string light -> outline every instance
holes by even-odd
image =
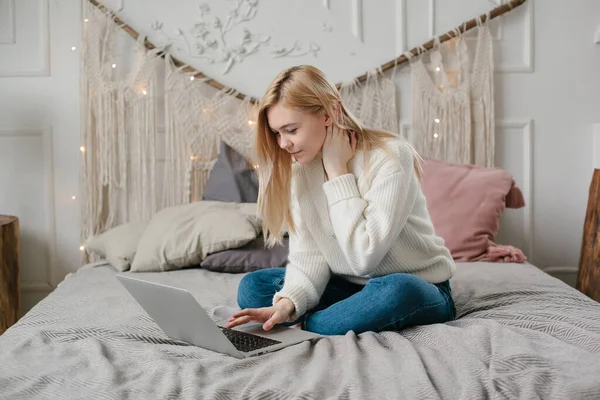
[[[249,125],[253,125],[254,123],[254,121],[250,120],[248,122]]]
[[[434,133],[433,137],[436,138],[438,138],[439,134],[438,136],[438,133]]]
[[[81,250],[79,251],[84,251],[85,249],[83,245],[82,246],[81,245],[79,249]]]
[[[436,118],[434,119],[435,123],[439,123],[438,124],[440,123],[440,119],[438,118]]]
[[[112,65],[113,70],[115,68],[116,68],[117,65],[114,63]]]
[[[84,146],[81,146],[80,149],[81,152],[85,152],[85,150],[86,150]]]
[[[70,48],[72,49],[70,50],[75,51],[76,49],[76,47],[74,46]]]
[[[143,90],[142,93],[144,96],[147,95],[147,91],[145,90]]]
[[[88,20],[87,18],[83,20],[85,21],[83,22],[86,22],[87,24]]]
[[[437,73],[438,72],[440,71],[440,67],[436,67],[435,69]]]
[[[71,198],[73,199],[71,200],[75,200],[76,198],[77,197],[73,195]]]
[[[255,169],[258,169],[259,167],[259,165],[253,165],[254,170]]]
[[[190,79],[192,81],[194,81],[195,77],[193,76],[191,76]]]
[[[196,156],[192,155],[191,157],[190,155],[190,160],[196,160],[199,158]]]

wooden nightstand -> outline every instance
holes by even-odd
[[[19,244],[20,238],[19,225],[19,221],[17,217],[0,215],[0,335],[18,320],[20,305],[19,266]]]
[[[595,169],[593,175],[589,190],[588,200],[583,233],[576,289],[600,303],[600,198],[600,169]]]

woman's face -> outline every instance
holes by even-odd
[[[307,113],[293,108],[288,108],[280,102],[267,109],[267,119],[270,129],[277,138],[278,143],[281,148],[291,154],[298,163],[308,163],[314,159],[320,152],[326,137],[326,127],[331,125],[331,120],[324,111],[314,114]]]

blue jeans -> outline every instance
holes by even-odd
[[[409,326],[442,323],[455,319],[456,312],[449,281],[436,284],[430,283],[412,274],[397,273],[372,279],[365,285],[354,284],[336,276],[332,276],[317,306],[307,312],[297,321],[281,325],[290,325],[302,322],[302,329],[324,335],[343,335],[352,330],[357,334],[369,331],[379,332],[389,330],[400,330]],[[238,290],[238,304],[242,309],[268,307],[272,305],[273,295],[283,287],[286,268],[272,268],[254,271],[246,275],[240,282]]]

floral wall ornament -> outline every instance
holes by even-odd
[[[302,46],[297,40],[292,47],[288,48],[278,46],[272,49],[271,52],[273,58],[279,58],[287,56],[292,57],[299,57],[311,53],[316,57],[318,52],[320,48],[317,44],[309,40],[308,44]]]
[[[173,38],[168,35],[162,30],[163,24],[155,20],[150,27],[154,30],[160,32],[166,39],[168,44],[183,41],[185,48],[191,57],[205,59],[210,64],[224,64],[222,73],[227,74],[236,63],[242,62],[244,58],[256,52],[261,46],[268,45],[271,36],[251,33],[248,29],[244,28],[241,36],[236,40],[231,38],[232,31],[235,27],[253,20],[256,15],[258,7],[258,0],[236,0],[234,6],[229,12],[226,18],[210,17],[211,11],[210,7],[207,3],[203,3],[198,6],[199,20],[188,30],[177,28]],[[181,51],[181,46],[176,48]]]
[[[248,56],[258,52],[262,48],[270,45],[271,36],[252,33],[249,28],[243,27],[240,37],[239,28],[234,36],[233,29],[249,23],[254,19],[257,13],[259,0],[233,0],[234,5],[225,16],[211,16],[211,9],[208,3],[202,3],[197,8],[199,17],[192,27],[186,30],[177,27],[172,36],[167,34],[163,29],[163,23],[157,20],[151,24],[151,29],[160,33],[164,40],[162,46],[166,47],[172,45],[179,51],[185,51],[193,58],[204,59],[210,64],[223,64],[222,74],[226,74],[237,64],[241,63]],[[279,46],[272,48],[270,52],[274,58],[288,57],[298,57],[310,54],[316,57],[320,47],[312,41],[302,44],[297,41],[290,48]],[[327,32],[331,32],[332,27],[324,23],[323,30]]]

